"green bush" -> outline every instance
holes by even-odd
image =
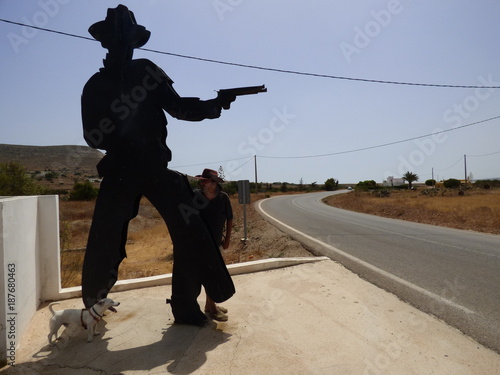
[[[335,178],[330,178],[325,181],[324,188],[327,191],[333,191],[338,189],[339,181],[334,179]]]
[[[14,196],[37,195],[46,194],[46,189],[42,186],[37,184],[33,179],[28,176],[25,168],[20,164],[12,162],[0,164],[0,196]]]
[[[450,189],[456,189],[460,187],[461,183],[459,180],[451,178],[452,179],[450,179],[443,181],[443,184],[445,188]]]
[[[237,181],[229,181],[231,182],[226,182],[222,185],[223,187],[223,191],[230,196],[231,196],[237,193],[238,191],[238,185]]]
[[[499,188],[500,186],[500,180],[476,180],[478,181],[474,182],[474,186],[477,187],[484,189]]]
[[[44,176],[45,180],[51,182],[55,179],[59,177],[59,176],[56,172],[52,171],[48,171],[50,172],[46,172]]]
[[[374,190],[378,188],[378,187],[375,181],[373,180],[364,180],[366,181],[361,181],[355,186],[355,190],[358,191],[363,191]]]
[[[93,187],[92,183],[89,180],[84,182],[79,182],[75,183],[73,189],[69,195],[69,200],[78,201],[88,201],[96,198],[98,194],[98,189]]]

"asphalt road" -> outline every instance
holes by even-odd
[[[264,217],[302,243],[314,253],[328,256],[372,283],[393,293],[403,300],[442,319],[486,346],[500,353],[500,236],[452,229],[385,218],[338,209],[322,203],[321,199],[335,193],[329,192],[280,196],[258,202],[257,207]]]

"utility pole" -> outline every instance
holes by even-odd
[[[254,155],[254,162],[255,178],[255,192],[257,195],[258,191],[258,187],[257,183],[258,185],[257,172],[257,162],[256,155]]]
[[[465,185],[467,185],[467,165],[466,160],[466,156],[464,153],[464,160],[465,176]]]

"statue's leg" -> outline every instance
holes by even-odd
[[[155,184],[145,190],[145,195],[158,210],[167,224],[173,244],[174,252],[174,261],[172,287],[172,308],[176,322],[195,324],[201,323],[200,320],[205,318],[196,300],[201,291],[201,284],[206,285],[212,280],[212,284],[217,286],[210,289],[216,297],[211,297],[219,302],[227,299],[234,294],[234,286],[223,261],[219,250],[199,214],[200,203],[193,201],[193,195],[191,189],[184,176],[177,172],[166,169],[158,174]]]
[[[109,291],[118,279],[118,268],[121,262],[126,255],[125,248],[129,221],[136,216],[141,196],[136,184],[132,182],[128,183],[122,180],[105,178],[101,184],[95,207],[92,223],[89,234],[82,272],[82,298],[85,306],[90,307],[99,300],[106,297]]]

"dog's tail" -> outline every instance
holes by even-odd
[[[51,312],[52,316],[56,315],[55,314],[54,309],[53,311],[52,305],[56,305],[60,303],[56,302],[52,302],[54,303],[50,303],[48,307],[49,307],[49,309]]]

